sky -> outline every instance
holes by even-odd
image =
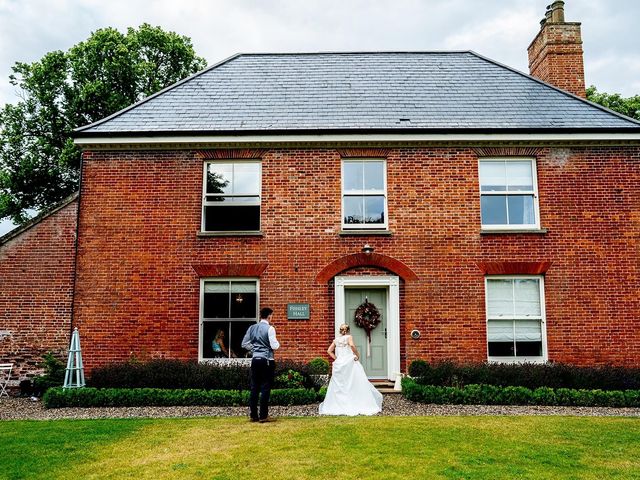
[[[471,50],[524,72],[528,72],[526,48],[539,30],[539,24],[549,0],[200,0],[0,0],[0,105],[18,102],[17,92],[8,79],[15,61],[33,63],[52,50],[67,50],[97,29],[110,26],[122,31],[146,23],[190,37],[197,53],[211,65],[239,52],[396,51]],[[586,85],[595,85],[601,91],[629,96],[640,94],[640,0],[565,0],[566,21],[582,22]],[[0,223],[0,236],[13,226],[7,221]]]

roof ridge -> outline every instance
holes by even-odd
[[[505,69],[506,69],[541,84],[576,100],[578,100],[591,106],[598,108],[606,113],[611,114],[619,118],[640,127],[640,121],[593,102],[585,98],[580,97],[572,93],[555,86],[540,79],[532,75],[528,74],[490,58],[484,56],[470,49],[468,52],[483,60]]]

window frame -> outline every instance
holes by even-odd
[[[546,322],[546,315],[544,277],[543,275],[485,275],[484,279],[485,287],[485,338],[487,361],[494,363],[546,363],[548,359]],[[515,325],[515,321],[520,320],[532,320],[532,318],[524,316],[519,317],[515,315],[505,318],[489,317],[488,286],[490,280],[524,280],[528,279],[537,279],[539,283],[540,309],[540,321],[542,341],[542,356],[489,356],[489,320],[513,320]],[[514,335],[514,344],[515,342],[515,333]]]
[[[236,232],[247,233],[256,233],[261,232],[262,224],[262,172],[262,159],[227,159],[205,160],[203,164],[202,189],[202,196],[201,219],[200,231],[204,233],[209,233],[232,234]],[[259,206],[258,225],[257,230],[206,230],[206,207],[212,207],[221,206],[220,202],[215,202],[207,201],[207,196],[232,197],[247,197],[253,195],[217,194],[207,194],[207,176],[209,164],[241,164],[253,163],[258,164],[259,172],[258,201],[237,203],[229,202],[226,206]]]
[[[388,196],[387,173],[387,160],[382,158],[341,158],[341,165],[341,229],[350,231],[359,230],[388,230]],[[350,163],[363,163],[366,162],[381,162],[383,166],[383,188],[382,193],[378,190],[362,190],[362,193],[352,194],[347,194],[344,189],[345,185],[345,164]],[[384,199],[384,222],[373,224],[349,224],[345,223],[345,198],[348,196],[366,196],[380,196],[381,194]]]
[[[200,282],[199,309],[198,349],[198,362],[227,362],[232,363],[246,360],[242,358],[228,358],[224,357],[208,358],[203,358],[203,342],[204,324],[210,322],[245,322],[249,323],[253,321],[255,323],[259,322],[260,299],[260,279],[255,277],[201,277]],[[208,282],[255,282],[256,286],[256,319],[238,318],[209,318],[205,319],[204,314],[204,302],[205,284]]]
[[[506,231],[513,230],[540,230],[539,192],[538,190],[537,159],[534,157],[480,157],[478,160],[478,184],[480,195],[480,221],[482,230],[502,230]],[[483,192],[480,173],[481,163],[490,161],[515,162],[529,161],[531,164],[533,191],[519,191],[509,192],[505,191]],[[534,224],[484,224],[482,216],[482,196],[501,196],[528,196],[533,195],[533,203],[535,220]],[[508,202],[507,204],[507,221],[508,219]]]

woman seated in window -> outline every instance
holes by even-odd
[[[215,337],[212,343],[212,348],[214,357],[227,358],[237,358],[234,352],[226,347],[224,342],[225,334],[224,329],[218,329]]]

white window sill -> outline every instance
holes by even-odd
[[[339,236],[392,236],[393,232],[389,230],[383,229],[343,229],[339,231]]]
[[[198,362],[209,364],[223,366],[238,365],[242,366],[247,365],[247,366],[251,364],[251,358],[203,358]]]
[[[197,234],[198,237],[216,237],[239,236],[256,236],[261,237],[265,234],[261,231],[225,231],[215,232],[203,231],[199,231]]]
[[[545,357],[488,357],[488,362],[491,363],[513,364],[528,363],[532,363],[541,364],[546,362]]]
[[[480,233],[481,235],[502,234],[546,234],[549,230],[545,228],[519,228],[499,229],[485,228],[481,228]]]

